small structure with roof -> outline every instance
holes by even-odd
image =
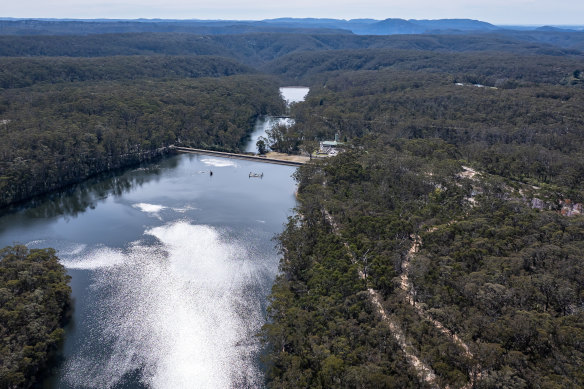
[[[338,155],[340,152],[344,151],[342,147],[343,147],[344,143],[339,141],[339,134],[337,133],[334,141],[320,141],[319,149],[316,153],[316,157],[330,157]]]

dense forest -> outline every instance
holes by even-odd
[[[390,139],[439,138],[454,146],[460,158],[475,164],[485,171],[518,181],[542,185],[577,201],[583,201],[584,158],[582,129],[584,125],[584,116],[581,108],[584,103],[583,78],[579,69],[584,63],[576,58],[554,61],[544,57],[537,57],[537,62],[517,65],[523,57],[519,56],[513,61],[504,55],[501,60],[488,54],[460,54],[452,55],[454,65],[441,65],[438,59],[432,64],[418,70],[404,70],[405,64],[374,70],[320,72],[306,103],[295,106],[295,115],[299,124],[291,128],[280,128],[280,144],[288,145],[299,139],[331,139],[336,132],[346,139],[356,139],[368,134],[386,134]]]
[[[0,147],[0,207],[80,181],[95,174],[150,160],[172,152],[171,145],[182,145],[231,151],[238,150],[253,127],[254,119],[260,115],[284,112],[283,103],[279,97],[276,81],[268,77],[256,76],[234,76],[221,78],[175,79],[148,79],[113,81],[44,83],[30,87],[5,89],[1,94],[0,111],[2,119],[0,131],[3,140]]]
[[[68,312],[70,295],[69,278],[52,249],[29,250],[24,246],[13,246],[0,250],[0,336],[2,340],[0,347],[0,388],[29,388],[47,366],[49,359],[55,352],[64,335],[63,325]]]
[[[349,388],[416,387],[475,387],[479,388],[582,387],[584,383],[581,367],[584,363],[584,272],[582,268],[584,218],[566,218],[555,211],[531,209],[529,202],[500,178],[483,174],[485,179],[465,178],[456,147],[438,138],[392,140],[377,136],[365,138],[344,154],[298,170],[299,199],[298,216],[291,219],[279,239],[283,256],[280,275],[273,289],[270,310],[271,323],[264,326],[264,338],[271,348],[269,383],[271,387],[345,387]],[[421,360],[435,376],[425,377],[422,371],[412,372],[413,358]]]
[[[569,77],[572,82],[573,72],[579,70],[582,64],[582,55],[573,55],[558,57],[554,55],[538,55],[527,52],[512,53],[493,50],[457,52],[438,52],[415,49],[397,49],[378,48],[372,49],[313,51],[283,55],[263,66],[264,71],[273,73],[291,80],[313,84],[323,81],[335,74],[345,73],[349,71],[379,70],[410,71],[421,76],[420,85],[428,74],[440,74],[447,77],[445,81],[456,81],[501,87],[509,89],[521,86],[530,86],[538,84],[547,84],[551,85],[566,84]]]
[[[318,148],[318,141],[340,136],[345,149],[338,157],[310,162],[298,170],[298,211],[278,238],[282,268],[271,295],[268,323],[260,333],[266,345],[267,385],[274,388],[323,387],[372,388],[436,387],[515,388],[584,387],[584,271],[582,267],[584,180],[584,32],[513,31],[385,36],[360,36],[327,30],[247,33],[241,25],[234,30],[208,35],[157,32],[58,36],[0,36],[0,208],[117,169],[173,153],[173,144],[239,152],[258,116],[286,111],[277,89],[283,85],[309,85],[307,100],[290,107],[296,125],[275,127],[268,140],[272,150],[308,154]],[[41,256],[41,252],[9,247],[5,255]],[[82,204],[93,201],[79,193]]]
[[[171,79],[209,77],[221,77],[239,74],[256,73],[253,69],[228,58],[207,56],[117,56],[96,58],[46,57],[20,58],[0,57],[0,88],[5,89],[25,87],[40,83],[52,84],[63,82],[134,80],[145,78],[163,78]]]
[[[448,52],[478,52],[483,51],[521,53],[558,56],[571,55],[581,55],[584,48],[584,32],[574,34],[569,41],[570,45],[554,44],[554,39],[544,40],[523,40],[520,35],[488,34],[464,34],[368,36],[360,36],[349,34],[256,33],[227,35],[203,35],[168,33],[147,33],[99,34],[84,36],[12,36],[0,35],[0,56],[15,57],[42,56],[100,57],[109,56],[146,55],[215,55],[232,58],[249,65],[257,66],[287,54],[313,51],[371,49],[395,49]]]
[[[489,51],[436,53],[412,50],[371,49],[303,53],[279,57],[265,68],[312,87],[306,102],[294,106],[295,127],[277,127],[272,146],[297,153],[337,134],[347,143],[345,154],[298,170],[298,217],[291,219],[279,239],[282,254],[281,275],[273,288],[270,317],[262,335],[271,349],[268,381],[271,387],[475,387],[480,388],[583,387],[581,367],[584,363],[584,274],[581,255],[584,221],[577,211],[570,219],[560,212],[564,206],[584,201],[583,128],[583,57]],[[389,332],[379,334],[380,326]]]

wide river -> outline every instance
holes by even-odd
[[[264,377],[259,359],[261,348],[256,334],[265,321],[266,300],[278,269],[278,256],[273,239],[293,212],[295,184],[291,176],[296,168],[249,161],[185,154],[171,157],[144,167],[89,181],[0,217],[0,247],[20,242],[31,248],[55,247],[72,280],[74,307],[73,318],[67,327],[63,351],[63,360],[54,376],[45,383],[46,388],[222,388],[263,387]],[[249,178],[249,172],[263,173],[263,178]]]

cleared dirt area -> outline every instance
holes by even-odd
[[[271,152],[265,154],[267,158],[283,160],[291,161],[294,162],[305,163],[311,159],[307,156],[297,155],[291,155],[283,153],[276,152]]]

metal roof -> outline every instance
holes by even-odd
[[[344,142],[330,141],[323,141],[321,142],[323,146],[336,146],[344,144],[342,143]]]

